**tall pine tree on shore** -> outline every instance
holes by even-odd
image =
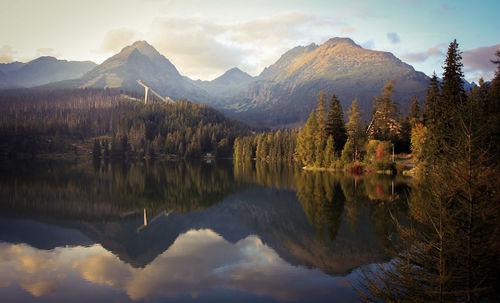
[[[396,133],[398,114],[398,103],[391,99],[394,92],[394,80],[391,80],[385,84],[382,90],[382,97],[375,97],[372,122],[373,136],[376,139],[386,141],[390,141],[394,137]]]
[[[315,144],[316,148],[315,155],[315,166],[319,167],[323,167],[324,153],[326,142],[326,136],[327,138],[326,128],[325,123],[326,125],[326,95],[323,90],[318,95],[318,102],[316,111],[317,119],[317,130],[315,138]]]
[[[347,159],[355,161],[358,160],[362,147],[366,140],[366,133],[361,121],[361,111],[356,98],[352,103],[348,110],[348,122],[346,123],[347,135],[348,137],[347,142],[344,147],[343,154],[349,155],[349,157],[345,156],[346,157],[342,157],[347,161]],[[345,150],[347,146],[350,150]]]
[[[334,93],[329,100],[329,111],[327,116],[326,127],[326,132],[327,136],[332,136],[334,141],[335,146],[335,150],[338,154],[342,150],[347,140],[347,135],[346,128],[344,120],[344,115],[339,99]]]

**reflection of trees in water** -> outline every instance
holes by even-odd
[[[297,177],[297,195],[311,224],[315,225],[317,229],[317,235],[322,238],[326,229],[329,240],[334,240],[340,227],[345,209],[345,219],[353,232],[356,228],[362,210],[368,209],[371,223],[374,232],[381,241],[384,247],[391,247],[390,235],[394,232],[394,226],[391,219],[391,214],[401,217],[405,215],[407,206],[406,202],[400,198],[409,188],[399,180],[375,175],[367,176],[361,178],[341,173],[319,172],[304,172]],[[394,187],[394,195],[392,192]]]
[[[269,163],[261,161],[252,161],[238,162],[234,161],[234,175],[235,179],[249,183],[257,184],[262,186],[278,188],[279,189],[296,189],[296,179],[300,171],[287,163],[279,162],[273,162]]]
[[[338,172],[303,171],[286,164],[268,164],[260,161],[235,164],[218,160],[215,164],[184,162],[141,161],[135,162],[105,162],[99,165],[58,161],[46,161],[28,164],[14,163],[9,167],[3,166],[0,176],[0,192],[4,207],[18,209],[38,215],[47,215],[51,217],[65,217],[92,220],[108,219],[130,215],[141,216],[144,208],[153,215],[163,210],[179,212],[186,212],[205,209],[223,200],[226,196],[252,184],[275,188],[296,190],[298,198],[311,225],[315,226],[318,239],[327,240],[335,240],[344,217],[353,232],[358,228],[359,219],[363,212],[368,211],[372,227],[378,238],[382,240],[386,246],[390,244],[387,239],[393,228],[390,218],[390,211],[394,214],[404,214],[406,203],[397,199],[406,187],[403,182],[384,176],[372,176],[356,177]],[[394,194],[391,193],[394,182]]]
[[[29,167],[21,165],[3,169],[0,179],[2,200],[5,206],[41,214],[45,213],[52,216],[73,217],[84,219],[95,219],[122,216],[147,209],[155,212],[163,210],[173,210],[177,212],[185,212],[205,208],[219,202],[228,194],[237,190],[241,185],[234,180],[230,167],[216,166],[200,163],[168,162],[135,162],[131,163],[117,162],[97,166],[85,164],[77,164],[59,161],[55,162],[48,161],[34,163]]]
[[[327,235],[330,240],[334,240],[338,232],[342,218],[342,214],[344,209],[345,197],[339,183],[338,177],[330,173],[320,172],[303,172],[297,180],[297,196],[303,207],[306,215],[310,223],[316,227],[317,232],[317,236],[320,240],[324,237],[325,227]]]

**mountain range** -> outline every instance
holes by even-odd
[[[76,78],[80,77],[98,65],[90,61],[73,61],[59,60],[53,57],[44,56],[46,57],[40,57],[27,63],[15,62],[3,64],[0,64],[0,89],[23,88],[33,87],[43,85],[54,82],[63,80]]]
[[[403,62],[390,53],[365,49],[358,45],[348,38],[333,38],[320,45],[298,46],[284,53],[275,63],[264,69],[260,75],[253,77],[237,68],[232,68],[219,77],[211,81],[194,80],[182,75],[172,63],[152,46],[145,41],[138,41],[125,48],[99,65],[88,62],[69,62],[46,57],[40,58],[25,64],[16,62],[0,65],[0,88],[27,87],[43,85],[44,88],[120,88],[126,90],[142,91],[143,89],[136,81],[141,80],[161,94],[174,99],[186,99],[211,105],[223,111],[228,115],[250,123],[274,127],[302,125],[312,109],[316,107],[318,93],[322,90],[329,94],[336,93],[345,111],[356,97],[363,111],[363,116],[367,121],[372,105],[374,96],[380,95],[382,86],[388,81],[394,79],[396,83],[393,99],[401,104],[401,111],[406,112],[413,96],[417,96],[422,101],[425,95],[429,78],[409,65]],[[64,73],[57,69],[65,63]],[[75,66],[81,67],[78,71]]]

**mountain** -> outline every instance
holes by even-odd
[[[17,62],[5,63],[0,63],[0,73],[8,73],[8,72],[20,69],[23,66],[27,64],[25,63],[24,63],[16,61]]]
[[[246,91],[221,106],[229,113],[236,117],[253,123],[271,126],[296,125],[302,124],[316,104],[319,91],[323,90],[328,94],[336,93],[345,111],[356,97],[362,109],[365,120],[369,118],[374,96],[380,96],[382,86],[388,81],[394,79],[396,83],[393,99],[401,104],[402,111],[407,111],[413,94],[423,101],[428,83],[428,78],[425,74],[415,71],[413,67],[403,62],[390,53],[386,52],[364,49],[347,38],[333,38],[321,45],[311,44],[307,46],[298,46],[283,54],[279,60],[264,70],[248,87]]]
[[[245,91],[250,83],[255,79],[248,74],[235,67],[227,71],[222,75],[215,79],[211,81],[203,81],[199,80],[195,81],[194,80],[195,84],[207,91],[210,95],[218,99],[225,99],[232,96]]]
[[[90,61],[75,61],[59,60],[53,57],[41,57],[26,63],[16,62],[5,64],[0,64],[0,89],[19,88],[26,88],[38,86],[62,80],[78,78],[96,66],[96,64]]]
[[[111,57],[85,74],[76,82],[72,82],[72,86],[77,86],[82,88],[89,87],[103,88],[107,87],[112,88],[121,88],[129,90],[138,90],[143,91],[143,88],[136,81],[141,80],[148,85],[164,96],[168,96],[173,99],[188,99],[201,102],[207,99],[208,93],[181,75],[173,64],[153,47],[145,41],[138,41],[124,48],[117,54]]]

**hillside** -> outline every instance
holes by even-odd
[[[204,104],[193,103],[185,100],[180,100],[173,104],[152,101],[143,105],[141,95],[131,96],[121,94],[119,90],[107,89],[69,89],[49,91],[31,90],[3,92],[0,96],[0,155],[14,158],[19,157],[34,157],[41,154],[70,154],[80,152],[90,155],[96,138],[103,157],[112,158],[136,158],[165,156],[198,158],[208,153],[220,156],[231,156],[234,137],[249,134],[250,128],[243,123],[229,119],[220,112]]]
[[[428,77],[421,72],[417,72],[409,65],[403,62],[390,53],[364,49],[347,38],[333,38],[321,45],[312,44],[307,46],[298,46],[283,54],[277,62],[267,68],[251,83],[246,91],[223,105],[225,109],[238,118],[255,123],[272,126],[281,125],[302,124],[310,112],[316,105],[318,91],[323,90],[329,94],[336,93],[340,98],[344,111],[356,97],[363,111],[364,118],[367,119],[370,112],[374,96],[380,95],[382,85],[393,78],[396,82],[394,99],[400,103],[403,111],[407,110],[412,96],[416,95],[422,101],[428,85]]]
[[[184,99],[195,100],[199,102],[206,102],[208,95],[204,90],[195,85],[180,74],[173,64],[153,47],[144,41],[138,41],[133,44],[124,48],[117,54],[106,60],[101,64],[82,76],[77,85],[78,87],[83,88],[89,87],[96,88],[118,88],[132,90],[143,91],[143,89],[136,81],[141,80],[148,85],[164,96],[167,96],[173,99]]]

